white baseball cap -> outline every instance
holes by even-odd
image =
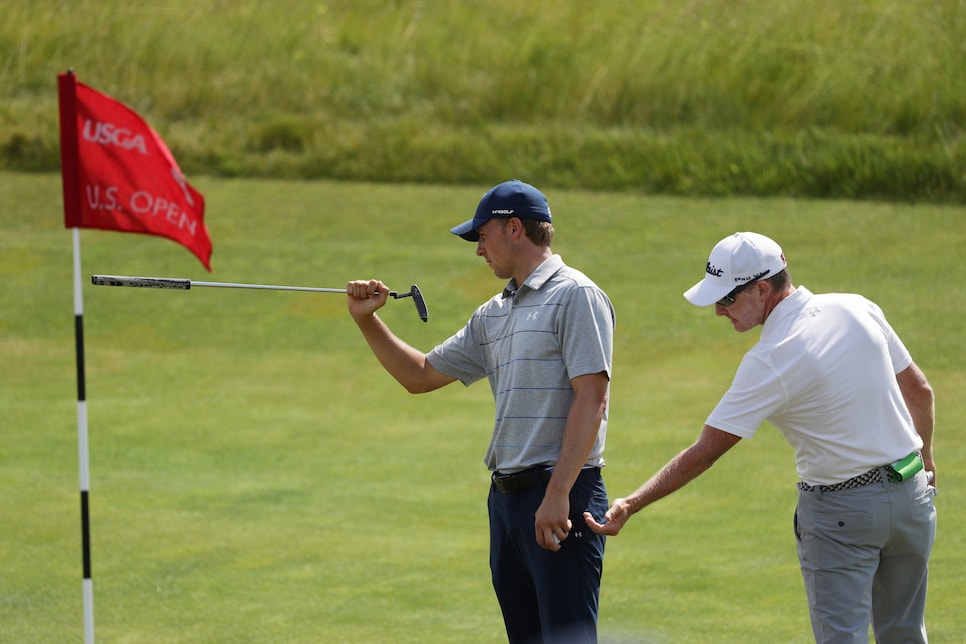
[[[785,269],[787,264],[781,248],[775,241],[763,235],[752,232],[737,232],[717,243],[710,253],[704,278],[685,292],[684,297],[697,306],[708,306],[714,304],[737,287],[751,282],[772,277]]]

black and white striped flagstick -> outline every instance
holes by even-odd
[[[75,333],[77,377],[77,401],[78,443],[82,538],[84,637],[85,644],[93,644],[94,638],[93,585],[91,574],[91,558],[89,496],[90,487],[88,433],[84,349],[83,316],[83,302],[81,272],[80,237],[79,227],[73,230],[73,270]]]

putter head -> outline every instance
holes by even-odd
[[[428,309],[424,299],[417,285],[413,284],[409,292],[403,293],[390,292],[390,294],[394,299],[398,299],[406,297],[412,297],[420,319],[424,322],[428,322]]]
[[[413,298],[416,309],[421,320],[424,322],[428,322],[428,309],[424,299],[417,285],[413,284],[410,292]]]

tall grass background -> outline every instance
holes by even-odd
[[[836,2],[795,0],[777,3],[688,0],[681,2],[567,2],[317,1],[239,2],[164,0],[148,4],[105,0],[9,0],[0,6],[0,168],[19,170],[57,170],[56,74],[72,66],[81,80],[130,104],[160,130],[189,174],[444,183],[486,183],[493,175],[525,175],[540,185],[694,195],[779,195],[963,202],[966,192],[966,74],[966,7],[961,0]]]

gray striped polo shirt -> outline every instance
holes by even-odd
[[[484,461],[489,470],[510,473],[541,464],[552,465],[558,460],[567,417],[574,399],[570,380],[578,376],[603,372],[611,378],[615,312],[607,295],[582,273],[565,265],[560,255],[553,255],[540,265],[517,290],[512,280],[505,290],[480,306],[462,329],[427,354],[428,362],[440,372],[460,380],[466,387],[487,376],[494,396],[496,416],[493,434]],[[607,426],[607,407],[586,466],[602,467]]]

